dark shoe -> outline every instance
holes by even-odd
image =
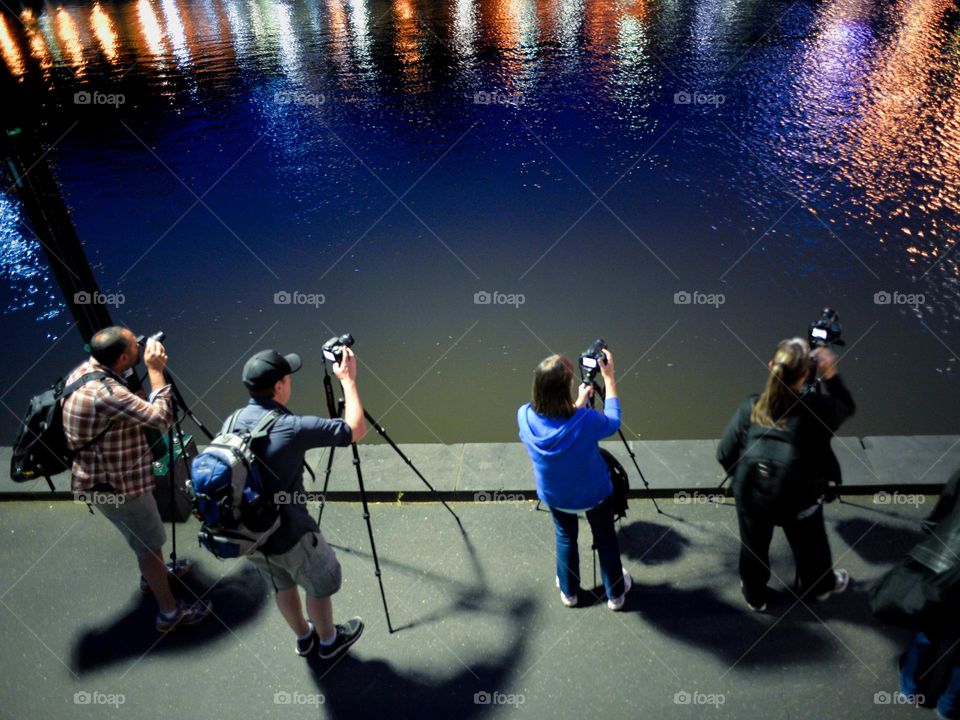
[[[306,638],[296,638],[296,652],[299,657],[307,657],[316,652],[317,647],[319,647],[319,637],[315,630],[313,623],[308,621],[310,632]]]
[[[344,653],[347,649],[359,639],[362,634],[364,627],[362,619],[356,616],[342,625],[336,625],[337,637],[331,645],[327,646],[319,644],[319,657],[325,660],[329,660],[337,657]]]
[[[167,563],[167,569],[169,574],[179,578],[185,576],[191,571],[193,566],[191,560],[185,558],[177,560],[175,569],[173,565],[172,561]],[[141,575],[140,582],[140,591],[145,594],[149,594],[153,592],[144,576]]]
[[[840,569],[833,572],[834,576],[834,587],[830,590],[815,597],[818,602],[822,602],[828,599],[833,594],[838,594],[844,592],[847,588],[850,580],[849,573],[845,570]]]
[[[740,586],[741,592],[748,607],[752,610],[756,612],[765,612],[767,608],[767,603],[764,601],[758,604],[756,604],[750,600],[747,596],[744,584],[741,580]]]
[[[168,618],[159,611],[156,618],[156,629],[163,634],[181,627],[197,624],[206,618],[212,610],[212,605],[210,601],[201,600],[193,605],[188,606],[182,600],[178,600],[176,612],[172,618]]]

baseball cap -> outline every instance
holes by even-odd
[[[246,387],[252,390],[262,390],[268,388],[288,375],[296,372],[302,367],[301,357],[295,353],[283,355],[272,349],[257,352],[244,365],[242,375],[242,381]]]

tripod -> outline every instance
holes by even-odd
[[[640,468],[637,460],[635,454],[630,447],[621,428],[618,428],[617,432],[646,490],[658,514],[665,514],[660,508],[650,486]],[[583,384],[587,384],[593,388],[595,394],[600,396],[601,400],[605,402],[605,390],[595,381],[593,373],[585,373],[581,366],[581,379]],[[589,401],[592,408],[595,401],[592,396]]]
[[[359,450],[356,442],[351,443],[354,467],[356,471],[363,512],[363,518],[366,524],[375,569],[389,633],[395,632],[391,622],[372,526],[368,503],[363,480]],[[364,410],[364,417],[435,496],[455,519],[462,533],[466,534],[460,519],[452,509],[389,436],[384,429],[368,411]],[[343,397],[335,403],[331,377],[327,369],[327,361],[325,357],[324,362],[324,392],[330,418],[341,418],[345,405]],[[336,448],[331,446],[327,461],[317,521],[320,526],[326,502],[326,496]]]

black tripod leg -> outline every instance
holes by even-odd
[[[365,417],[374,427],[380,436],[385,439],[392,448],[436,497],[439,501],[454,517],[461,531],[465,533],[465,530],[459,517],[439,494],[437,490],[433,487],[411,461],[395,443],[389,436],[385,430],[368,411],[364,410]]]
[[[635,467],[646,490],[655,507],[656,511],[660,514],[664,514],[652,493],[651,487],[644,477],[634,453],[630,447],[621,429],[617,431]]]
[[[177,562],[176,549],[176,511],[175,482],[174,478],[175,472],[175,458],[173,425],[171,425],[167,432],[168,452],[168,464],[167,471],[169,483],[170,501],[171,529],[171,562],[175,572]],[[176,406],[173,411],[176,412]]]
[[[322,515],[325,508],[326,498],[334,457],[335,447],[331,445],[326,466],[323,488],[321,495],[320,504],[317,521],[318,527],[320,524],[322,519]]]
[[[375,564],[375,574],[378,581],[389,633],[394,632],[389,613],[378,556],[375,543],[362,474],[359,452],[356,443],[352,443],[353,461],[356,471],[363,510],[363,516],[367,526],[371,549],[371,553]]]

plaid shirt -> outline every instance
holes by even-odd
[[[132,498],[151,492],[155,484],[152,453],[140,426],[145,425],[165,430],[173,421],[173,408],[170,385],[165,386],[154,393],[150,403],[132,392],[109,370],[91,357],[71,373],[66,382],[71,383],[87,373],[98,371],[107,373],[107,377],[86,383],[65,401],[63,413],[64,429],[68,444],[75,449],[89,442],[110,426],[102,438],[77,453],[72,466],[72,491],[84,491],[100,483],[108,483],[119,493]]]

